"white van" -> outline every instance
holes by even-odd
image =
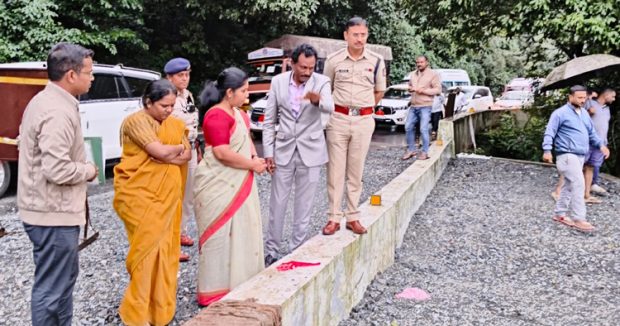
[[[459,86],[471,86],[471,81],[468,74],[465,70],[461,69],[434,69],[434,71],[438,72],[440,76],[442,84],[444,87],[444,89],[448,89],[452,87]],[[410,74],[407,74],[401,83],[409,83]]]

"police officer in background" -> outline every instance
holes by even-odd
[[[328,216],[329,221],[322,231],[324,235],[331,235],[340,229],[340,221],[344,215],[346,219],[346,228],[357,234],[366,234],[366,228],[360,224],[359,200],[362,189],[362,176],[366,157],[375,125],[373,117],[374,107],[383,96],[386,86],[386,70],[383,57],[367,49],[368,28],[366,20],[359,17],[353,17],[346,23],[344,37],[347,43],[347,47],[328,56],[325,63],[324,74],[331,79],[335,109],[326,127],[326,137],[329,159],[327,170],[327,179],[329,206]],[[341,206],[346,176],[347,190],[347,209],[343,212]]]
[[[180,119],[185,122],[188,133],[188,138],[191,145],[192,143],[192,157],[188,164],[188,171],[182,207],[181,242],[181,246],[193,246],[194,242],[192,238],[187,234],[187,224],[194,212],[193,205],[193,197],[192,193],[194,173],[197,163],[197,153],[195,145],[198,134],[198,112],[191,92],[187,89],[189,84],[191,67],[189,60],[182,58],[174,58],[167,62],[164,68],[165,77],[177,88],[177,96],[172,115]],[[180,256],[180,261],[184,262],[189,260],[189,255],[182,252]]]

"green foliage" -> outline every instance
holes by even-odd
[[[540,161],[542,157],[542,143],[545,129],[550,116],[553,111],[563,105],[566,101],[567,96],[565,92],[557,91],[541,96],[537,96],[532,106],[524,111],[528,115],[528,119],[524,123],[520,123],[515,116],[507,112],[501,116],[500,122],[497,127],[487,131],[480,138],[480,147],[489,155],[500,157],[512,158],[535,161]]]
[[[408,73],[415,69],[415,56],[427,53],[421,35],[421,30],[415,27],[408,22],[406,12],[400,9],[403,1],[383,0],[373,0],[368,3],[369,7],[368,19],[370,27],[370,42],[391,46],[393,54],[393,60],[391,64],[390,75],[390,79],[393,83],[397,83]],[[380,8],[382,9],[373,11],[372,8]]]
[[[521,126],[513,115],[507,113],[502,116],[498,127],[484,133],[484,136],[481,141],[481,146],[487,154],[494,156],[528,160],[539,161],[542,156],[542,151],[541,146],[546,125],[546,121],[539,117],[531,116],[525,124]]]
[[[495,36],[516,37],[528,36],[531,40],[530,45],[542,52],[540,40],[550,40],[569,57],[612,51],[617,54],[620,47],[620,32],[617,27],[620,20],[620,11],[615,0],[602,0],[595,3],[585,0],[556,1],[546,0],[516,0],[499,2],[494,0],[443,0],[435,2],[416,0],[409,0],[409,6],[418,17],[426,17],[430,26],[450,29],[459,41],[459,47],[464,48],[478,44],[480,40]]]
[[[103,50],[108,53],[117,54],[117,43],[125,42],[144,48],[146,47],[131,29],[133,23],[139,25],[140,21],[135,19],[141,11],[141,6],[139,0],[128,0],[113,2],[102,0],[80,4],[74,1],[67,0],[61,1],[37,0],[7,0],[0,3],[0,62],[32,60],[44,60],[51,45],[61,41],[73,42]]]

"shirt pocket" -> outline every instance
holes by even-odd
[[[351,81],[353,76],[352,69],[350,68],[341,68],[335,70],[335,82],[349,82]]]
[[[364,81],[369,83],[372,85],[376,84],[375,83],[375,81],[374,66],[365,66],[364,67],[360,73],[361,76]]]

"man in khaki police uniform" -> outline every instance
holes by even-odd
[[[332,80],[333,97],[335,104],[335,111],[327,124],[326,131],[329,160],[327,168],[327,180],[329,204],[329,221],[323,229],[323,234],[331,235],[340,229],[340,219],[346,215],[346,228],[357,234],[363,234],[367,231],[359,222],[360,213],[358,208],[362,187],[362,176],[366,157],[375,125],[372,115],[374,107],[383,96],[386,86],[386,77],[385,64],[382,56],[372,52],[365,47],[368,36],[368,29],[366,21],[359,17],[353,17],[347,22],[343,36],[347,42],[347,47],[328,56],[325,63],[324,74]],[[343,213],[341,206],[346,176],[347,190],[347,209]]]
[[[190,80],[190,63],[187,59],[181,58],[173,58],[165,65],[164,70],[166,77],[177,89],[177,96],[172,115],[184,121],[188,132],[188,138],[192,147],[192,157],[188,164],[188,171],[186,184],[182,207],[181,242],[181,246],[192,246],[194,243],[193,239],[187,234],[187,224],[194,211],[193,206],[193,196],[192,192],[194,173],[197,163],[197,152],[194,147],[198,132],[198,121],[199,117],[192,94],[187,88]],[[180,261],[184,262],[189,260],[189,255],[182,252],[180,256]]]

